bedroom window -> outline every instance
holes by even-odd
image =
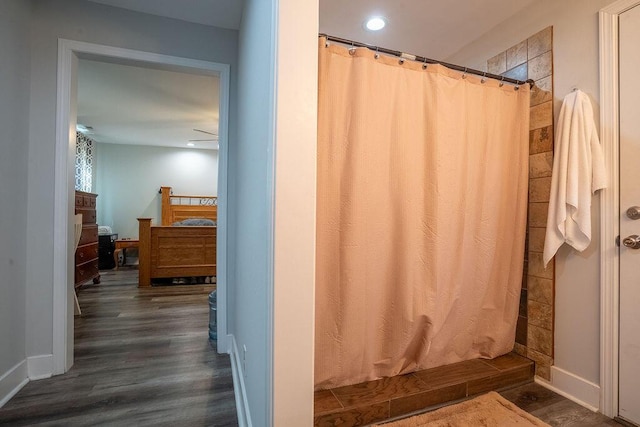
[[[91,192],[92,188],[92,177],[93,159],[94,141],[85,135],[77,131],[76,136],[76,149],[75,172],[75,189],[80,191]]]

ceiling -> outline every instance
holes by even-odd
[[[239,29],[243,5],[243,0],[88,0],[93,2],[159,16],[178,19],[194,23],[230,29]]]
[[[215,78],[85,60],[81,60],[79,68],[78,123],[95,127],[92,136],[97,142],[185,147],[189,139],[208,139],[209,135],[193,131],[194,128],[217,133],[219,93],[219,81]],[[534,0],[393,0],[320,0],[320,32],[444,61],[470,42],[529,5]],[[240,28],[243,0],[88,0],[93,2],[195,23],[233,29]],[[385,17],[388,26],[378,32],[367,31],[363,26],[366,19],[375,15]],[[196,148],[218,148],[215,142],[196,142]]]
[[[466,45],[533,2],[533,0],[451,0],[444,1],[427,0],[320,0],[320,32],[404,52],[439,60],[445,60]],[[378,32],[372,32],[364,29],[364,23],[370,16],[383,16],[387,22],[386,28]]]
[[[199,75],[80,59],[78,69],[78,124],[93,127],[93,132],[87,135],[98,142],[158,146],[187,147],[188,140],[213,139],[217,138],[192,129],[198,129],[217,134],[219,111],[219,77]],[[218,149],[217,141],[194,141],[195,148]]]

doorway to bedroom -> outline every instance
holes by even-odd
[[[175,334],[208,341],[210,313],[208,294],[216,288],[218,295],[217,314],[213,311],[214,332],[221,331],[217,352],[226,352],[226,292],[224,280],[226,261],[226,245],[226,146],[228,111],[229,69],[227,65],[67,41],[62,42],[60,64],[62,79],[58,86],[62,113],[58,118],[58,147],[68,146],[67,169],[75,178],[73,187],[63,180],[56,181],[56,224],[65,223],[71,232],[74,213],[83,213],[79,247],[90,246],[91,251],[75,251],[74,240],[67,240],[67,262],[55,263],[59,273],[55,277],[75,286],[56,280],[58,296],[54,302],[54,362],[58,374],[67,371],[73,362],[73,308],[72,289],[79,291],[76,303],[83,314],[75,318],[77,339],[84,347],[76,348],[76,356],[87,355],[97,343],[85,340],[95,326],[93,319],[108,316],[128,322],[102,322],[101,332],[113,333],[112,340],[126,340],[125,331],[132,333],[127,339],[139,340],[148,335],[150,322],[157,325],[163,320],[148,317],[150,313],[168,315],[167,322],[182,319]],[[144,238],[140,236],[138,218],[147,218],[158,227],[165,222],[161,187],[169,197],[169,203],[186,204],[185,209],[196,208],[197,212],[213,212],[206,225],[207,237],[188,241],[182,235],[175,238],[181,250],[179,255],[166,248],[153,254],[154,259],[171,258],[172,274],[157,274],[153,283],[171,285],[166,288],[139,289],[139,269],[145,253]],[[97,267],[98,274],[78,274],[78,266],[85,269]],[[206,226],[181,227],[188,236]],[[86,195],[93,196],[94,203],[75,205]],[[77,201],[64,213],[63,199]],[[74,132],[62,133],[65,121]],[[193,247],[193,240],[206,242],[198,248]],[[194,262],[193,257],[207,260]],[[67,296],[59,295],[64,288]]]
[[[181,342],[193,346],[199,337],[215,336],[215,331],[207,331],[209,309],[207,296],[216,290],[216,237],[218,174],[218,140],[220,93],[220,77],[81,58],[78,62],[75,173],[75,200],[89,199],[90,203],[75,204],[75,213],[83,214],[81,237],[74,259],[77,295],[75,356],[77,365],[87,358],[114,357],[113,352],[131,358],[173,335],[169,326],[179,324],[178,331],[196,339]],[[201,224],[207,228],[175,229],[176,254],[171,253],[165,237],[162,252],[151,254],[141,227],[178,224]],[[110,339],[102,333],[99,341],[85,338],[95,334],[95,324],[84,320],[105,313],[118,313],[101,321],[101,329],[119,331]],[[150,257],[164,256],[170,268],[159,269],[162,277],[149,278]],[[173,286],[172,290],[139,293],[138,286],[150,286],[153,279],[153,285]],[[197,267],[186,265],[185,252],[189,244],[188,254],[196,258]],[[162,328],[153,340],[149,321]],[[207,239],[208,246],[198,247],[200,238]],[[145,330],[146,343],[140,341],[141,327]],[[178,345],[165,350],[165,354],[180,350]],[[184,239],[195,232],[199,233],[189,243]],[[114,298],[127,294],[129,299]]]

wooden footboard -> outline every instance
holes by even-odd
[[[216,245],[217,227],[189,227],[151,226],[151,218],[138,218],[139,224],[139,287],[151,286],[151,280],[155,278],[216,276]]]

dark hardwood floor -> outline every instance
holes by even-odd
[[[208,341],[208,295],[213,286],[169,286],[137,289],[137,270],[122,270],[116,271],[103,271],[101,285],[91,285],[77,293],[83,314],[75,319],[75,365],[66,374],[28,384],[0,410],[0,425],[21,426],[104,426],[237,426],[236,411],[229,355],[219,355]]]
[[[612,426],[622,426],[619,423],[599,413],[595,413],[588,409],[535,383],[524,385],[501,392],[501,395],[521,408],[554,427],[589,427]]]

